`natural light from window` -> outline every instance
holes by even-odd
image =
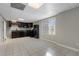
[[[49,31],[48,30],[49,35],[56,35],[56,18],[52,18],[48,21],[48,25]]]

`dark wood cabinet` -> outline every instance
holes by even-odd
[[[11,23],[12,25],[11,21],[7,21],[8,28],[9,27],[11,27]]]
[[[31,37],[33,33],[32,32],[31,30],[18,30],[20,31],[15,30],[17,31],[12,31],[12,36],[11,34],[12,38],[26,37],[29,37],[27,36]]]
[[[36,28],[32,30],[20,30],[12,31],[12,36],[11,34],[12,38],[16,38],[25,37],[30,37],[39,38],[39,32],[38,28]]]
[[[25,28],[32,28],[33,27],[33,23],[31,23],[19,22],[14,23],[10,21],[7,21],[8,26],[11,27],[13,25],[17,25],[18,27]]]
[[[32,28],[33,27],[33,23],[30,23],[18,22],[18,26],[22,28]]]
[[[12,31],[12,36],[11,34],[12,38],[16,38],[19,37],[19,32],[15,31]]]
[[[34,36],[35,38],[39,38],[39,25],[34,25],[34,29],[33,33],[34,31]]]

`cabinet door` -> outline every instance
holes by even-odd
[[[13,31],[12,34],[12,38],[16,38],[19,37],[19,33],[15,31]]]

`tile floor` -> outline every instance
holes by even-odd
[[[19,38],[10,40],[6,40],[6,41],[0,44],[0,55],[3,56],[79,56],[79,52],[77,52],[64,48],[57,45],[43,40],[37,39],[26,37],[24,38]]]

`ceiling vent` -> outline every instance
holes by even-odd
[[[24,10],[25,6],[24,4],[18,3],[11,3],[11,7],[14,8],[21,10]]]

